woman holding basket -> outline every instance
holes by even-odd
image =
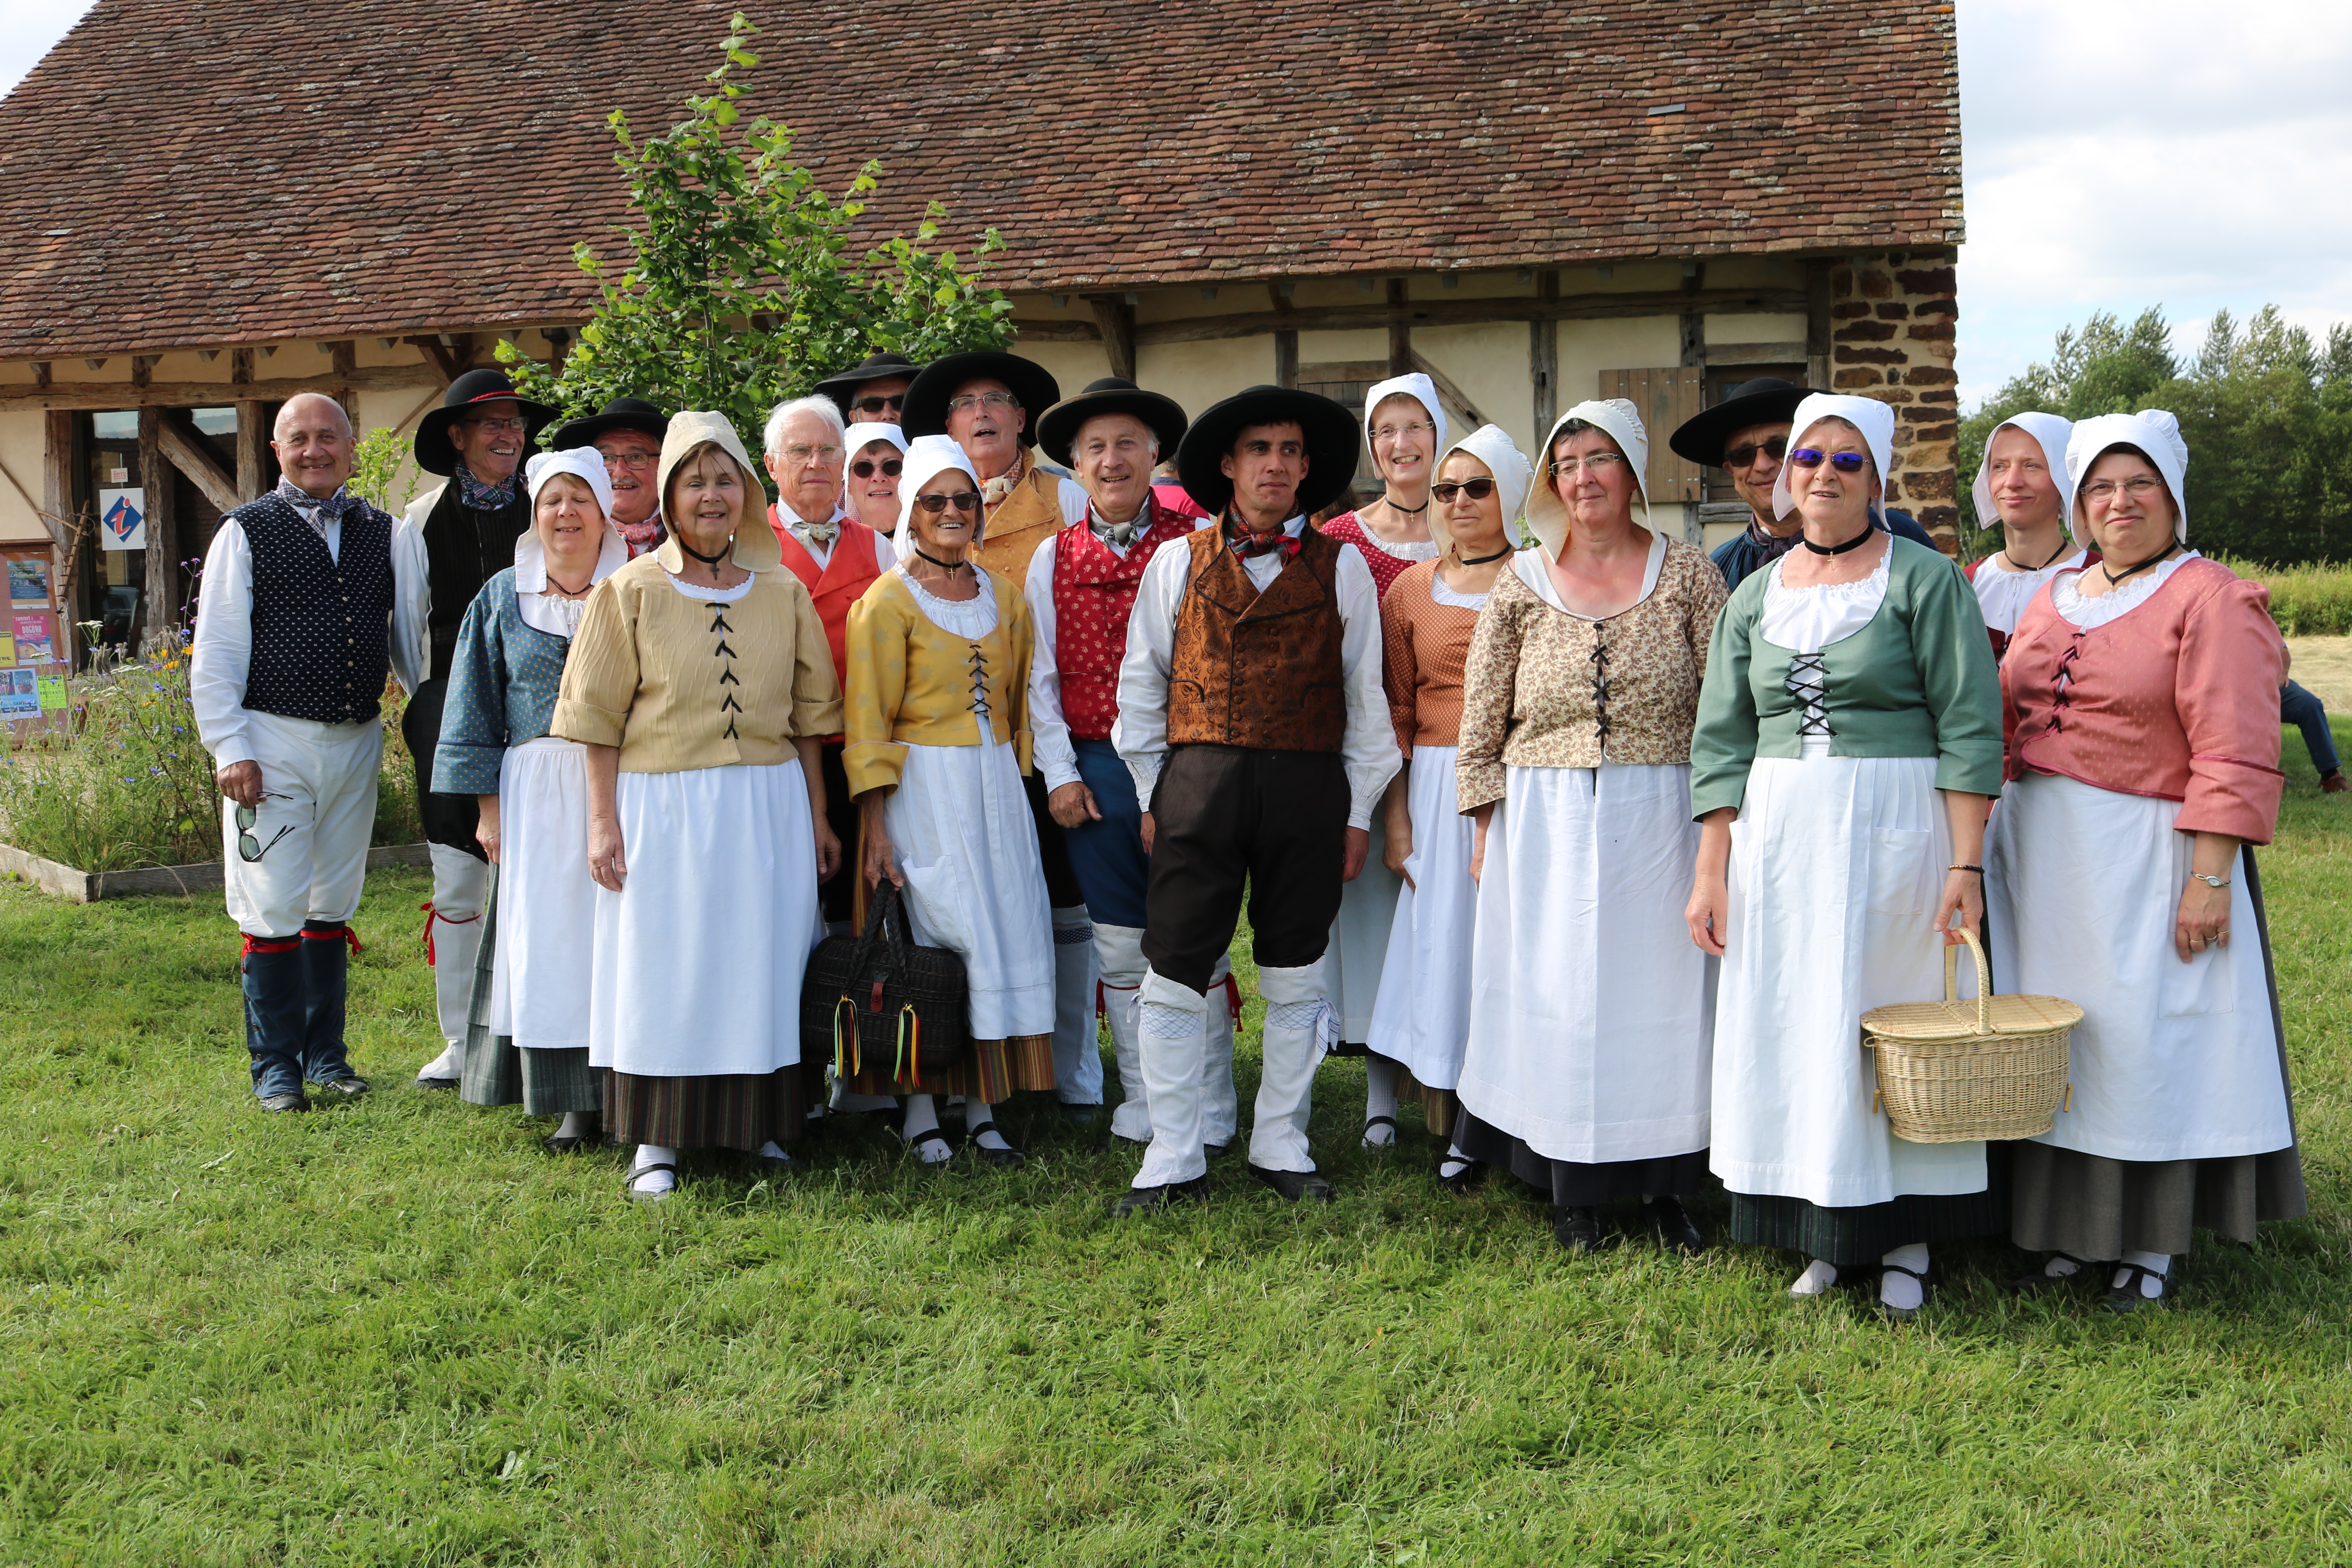
[[[2002,669],[2009,784],[1987,851],[1994,967],[2009,988],[2063,994],[2085,1009],[2069,1045],[2073,1102],[2048,1133],[2016,1147],[2012,1239],[2052,1257],[2020,1289],[2055,1289],[2080,1273],[2105,1286],[2104,1305],[2123,1313],[2165,1301],[2173,1258],[2187,1251],[2197,1225],[2251,1244],[2258,1222],[2306,1212],[2254,846],[2271,842],[2283,790],[2277,693],[2285,671],[2264,588],[2185,547],[2185,450],[2173,415],[2153,410],[2096,417],[2075,426],[2065,450],[2075,517],[2100,552],[2091,564],[2063,570],[2021,615]]]
[[[1800,1251],[1811,1259],[1790,1294],[1815,1297],[1838,1285],[1875,1281],[1881,1312],[1897,1321],[1914,1317],[1926,1298],[1930,1242],[1998,1232],[2008,1220],[1982,1142],[1913,1143],[1895,1137],[1874,1101],[1874,1072],[1860,1043],[1860,1016],[1874,1006],[1940,995],[1943,944],[1980,921],[1985,809],[2001,783],[1999,682],[1978,601],[1955,565],[1937,552],[1886,533],[1879,511],[1892,450],[1894,411],[1871,398],[1811,395],[1799,405],[1774,499],[1781,515],[1801,514],[1801,545],[1739,584],[1715,630],[1692,747],[1692,811],[1704,825],[1687,914],[1691,941],[1723,960],[1714,1045],[1712,1167],[1733,1194],[1733,1239]]]

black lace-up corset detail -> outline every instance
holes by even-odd
[[[1784,685],[1798,707],[1798,731],[1800,737],[1830,737],[1833,734],[1827,719],[1825,673],[1822,654],[1793,654]]]
[[[988,667],[986,650],[980,642],[970,643],[969,668],[971,689],[970,709],[975,717],[984,740],[988,735],[992,710],[988,697]]]
[[[2053,681],[2053,710],[2046,733],[2063,732],[2063,719],[2071,705],[2071,691],[2075,680],[2072,668],[2084,650],[2085,634],[2078,628],[2064,654],[2061,656]]]
[[[743,711],[735,692],[728,689],[742,684],[731,667],[738,655],[725,638],[733,629],[725,617],[728,604],[712,602],[707,606],[713,612],[713,621],[709,630],[715,640],[714,656],[722,661],[718,685],[720,691],[719,711],[730,715],[723,739],[740,739],[734,717]]]
[[[1609,687],[1608,669],[1610,655],[1607,623],[1600,622],[1594,626],[1595,643],[1591,655],[1592,691],[1596,742],[1605,754],[1610,726],[1608,708]]]

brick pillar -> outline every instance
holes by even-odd
[[[1956,466],[1957,396],[1954,361],[1957,310],[1955,249],[1939,247],[1856,256],[1832,273],[1833,389],[1877,398],[1895,407],[1895,472],[1887,483],[1887,502],[1911,512],[1948,552],[1957,550]]]

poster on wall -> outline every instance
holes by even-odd
[[[14,720],[38,716],[40,710],[37,672],[29,668],[0,668],[0,720]]]
[[[56,661],[57,656],[48,616],[44,615],[18,615],[12,616],[12,627],[17,662],[42,663]]]
[[[37,673],[37,684],[38,706],[43,712],[66,710],[68,704],[67,680],[62,672],[49,673]]]
[[[10,599],[16,602],[32,601],[47,604],[49,599],[47,562],[36,559],[10,559],[7,563]]]
[[[105,551],[142,551],[146,548],[143,488],[103,489],[100,491],[99,510],[100,522],[100,540]]]

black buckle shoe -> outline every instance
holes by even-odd
[[[1318,1172],[1300,1173],[1269,1170],[1252,1163],[1246,1168],[1252,1177],[1274,1190],[1288,1201],[1295,1203],[1307,1199],[1328,1202],[1334,1201],[1335,1194],[1328,1182]]]
[[[2101,1306],[2111,1314],[2126,1315],[2142,1310],[2158,1310],[2170,1306],[2170,1282],[2168,1274],[2128,1263],[2117,1263],[2115,1267],[2128,1271],[2129,1277],[2122,1286],[2110,1285],[2101,1299]],[[2146,1296],[2140,1288],[2146,1279],[2156,1279],[2165,1292],[2152,1298]]]
[[[1139,1215],[1160,1212],[1182,1204],[1200,1202],[1207,1196],[1208,1180],[1204,1177],[1148,1188],[1131,1188],[1113,1205],[1113,1215],[1122,1218]]]
[[[1647,1227],[1664,1249],[1686,1257],[1697,1256],[1704,1248],[1704,1239],[1699,1230],[1677,1198],[1662,1194],[1643,1206]]]
[[[1614,1247],[1619,1237],[1602,1225],[1596,1208],[1590,1205],[1555,1208],[1553,1219],[1554,1234],[1565,1251],[1573,1257],[1600,1252]]]
[[[2077,1266],[2074,1272],[2062,1275],[2050,1275],[2044,1267],[2011,1281],[2010,1289],[2013,1295],[2027,1297],[2071,1289],[2080,1285],[2090,1272],[2105,1267],[2113,1267],[2061,1251],[2053,1251],[2052,1258],[2067,1258]]]
[[[304,1112],[310,1110],[310,1104],[299,1091],[260,1097],[258,1103],[262,1111],[274,1113]]]
[[[347,1101],[355,1100],[367,1093],[370,1088],[369,1081],[354,1073],[319,1083],[316,1087],[322,1092],[331,1091],[341,1096]]]
[[[967,1146],[990,1163],[1001,1168],[1015,1167],[1025,1163],[1026,1156],[1023,1151],[1009,1145],[1001,1149],[985,1147],[977,1142],[982,1134],[997,1130],[992,1119],[967,1129]]]

